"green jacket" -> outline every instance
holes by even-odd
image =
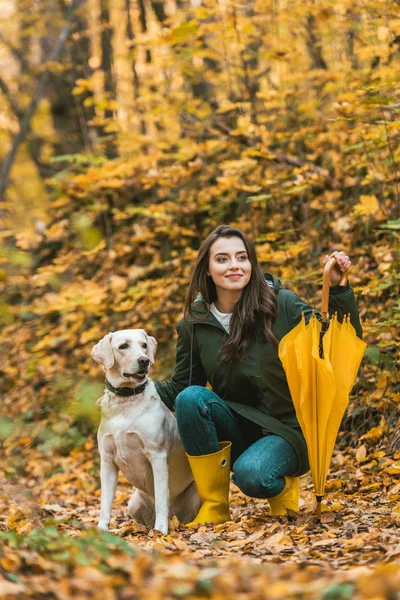
[[[201,322],[191,319],[188,326],[183,319],[177,325],[178,338],[176,350],[176,365],[171,379],[163,382],[156,382],[156,388],[163,402],[172,410],[177,396],[182,390],[191,385],[205,386],[209,382],[213,391],[229,405],[233,410],[259,425],[267,431],[280,436],[287,440],[295,450],[298,460],[298,469],[295,475],[305,474],[309,468],[306,443],[296,416],[284,370],[278,355],[278,348],[265,340],[261,325],[255,338],[248,348],[247,357],[231,366],[220,363],[219,351],[229,335],[210,311],[202,299],[195,299],[194,308],[199,317],[205,319]],[[278,303],[278,313],[274,329],[274,335],[279,341],[300,322],[303,311],[307,322],[314,311],[319,319],[319,313],[301,299],[296,293],[283,288],[279,280],[270,274],[265,274],[266,279],[277,295]],[[338,312],[338,320],[342,319],[344,314],[350,313],[352,323],[361,339],[362,331],[352,287],[348,283],[346,287],[335,286],[330,288],[329,309],[330,314]]]

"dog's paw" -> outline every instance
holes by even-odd
[[[100,532],[108,532],[109,526],[108,528],[108,524],[103,523],[99,522],[99,524],[97,526],[97,530]]]
[[[154,526],[154,529],[160,532],[165,535],[168,534],[168,522],[167,524],[160,522],[156,522]]]

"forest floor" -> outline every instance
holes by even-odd
[[[146,598],[272,599],[365,600],[395,600],[400,598],[400,452],[388,455],[382,450],[369,454],[366,447],[334,454],[323,508],[322,523],[317,525],[314,518],[315,503],[310,475],[301,478],[300,512],[294,519],[270,517],[267,501],[246,497],[231,483],[231,521],[218,526],[185,527],[175,520],[171,521],[168,536],[134,523],[128,518],[127,503],[132,491],[128,483],[121,475],[114,504],[110,532],[102,535],[95,530],[99,512],[99,466],[95,440],[89,439],[83,448],[73,450],[67,457],[40,453],[22,439],[19,443],[24,465],[23,475],[4,478],[0,483],[0,599],[42,598],[59,600],[95,598],[108,600]],[[16,456],[16,446],[6,449],[8,470],[11,455]]]

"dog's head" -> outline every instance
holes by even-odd
[[[111,332],[104,336],[92,349],[91,354],[95,361],[101,364],[105,372],[113,375],[114,377],[119,376],[127,382],[134,383],[143,383],[147,377],[150,365],[154,364],[157,343],[154,337],[148,336],[143,329],[129,329],[115,332]]]

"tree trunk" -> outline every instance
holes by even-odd
[[[158,20],[161,24],[166,20],[167,16],[164,9],[164,2],[159,0],[150,0],[151,2],[152,7]]]
[[[88,66],[89,52],[89,40],[86,35],[87,27],[83,4],[80,12],[76,12],[71,39],[63,51],[62,58],[64,64],[72,66],[60,72],[54,70],[50,72],[47,90],[47,97],[50,103],[50,109],[54,128],[57,134],[57,140],[54,146],[54,154],[59,155],[78,153],[90,149],[90,141],[86,122],[93,117],[93,108],[83,106],[83,102],[89,94],[74,96],[72,92],[76,84],[76,79],[90,77],[90,70]],[[59,34],[59,23],[62,17],[59,3],[54,3],[41,0],[40,9],[42,19],[45,25],[46,36],[41,38],[40,42],[43,60],[47,58]]]
[[[240,87],[244,87],[243,95],[246,100],[250,100],[251,104],[252,119],[256,122],[256,117],[259,111],[258,104],[263,105],[263,102],[259,103],[257,99],[257,94],[259,91],[259,76],[255,74],[259,66],[258,54],[262,41],[261,34],[257,37],[242,50],[240,52],[240,56],[243,72],[243,81]],[[235,5],[232,5],[232,15],[235,32],[239,47],[243,46],[240,31],[238,24],[237,14]],[[247,18],[252,19],[255,13],[252,2],[248,2],[245,9]]]
[[[26,0],[17,0],[16,5],[17,14],[19,15],[18,19],[19,39],[19,49],[20,55],[19,60],[22,72],[26,73],[29,68],[29,65],[26,59],[31,55],[31,45],[32,35],[28,35],[32,26],[29,10],[31,3]]]
[[[306,21],[307,23],[307,38],[306,42],[308,50],[312,63],[311,68],[316,69],[322,69],[327,70],[327,63],[326,63],[322,53],[322,44],[316,21],[314,15],[309,14]]]
[[[359,14],[348,13],[347,16],[350,22],[350,25],[348,29],[346,38],[347,46],[347,53],[349,58],[351,62],[352,68],[355,70],[359,69],[359,63],[358,58],[355,52],[354,43],[355,45],[356,34],[358,30],[358,26],[361,22],[361,18]]]
[[[116,94],[115,84],[113,74],[113,54],[112,41],[113,33],[110,21],[109,0],[100,0],[100,19],[102,28],[101,39],[101,68],[104,74],[104,89],[107,100],[115,100]],[[103,134],[106,144],[105,150],[107,158],[114,158],[118,155],[115,141],[115,134],[105,133]],[[114,111],[110,109],[105,109],[105,119],[112,119],[114,116]]]
[[[147,19],[146,8],[144,0],[138,0],[139,12],[139,13],[141,28],[142,33],[146,33],[148,29],[147,26]],[[146,49],[146,63],[151,63],[152,61],[151,53],[149,49]]]
[[[132,68],[133,80],[133,95],[135,103],[135,107],[136,111],[140,116],[140,129],[142,134],[145,135],[146,133],[146,124],[144,119],[142,118],[141,113],[143,112],[140,108],[137,101],[140,95],[140,86],[139,79],[136,68],[136,63],[135,58],[132,58],[132,62],[131,64]],[[126,33],[127,37],[130,42],[130,46],[132,49],[135,37],[134,30],[132,25],[131,12],[131,0],[125,0],[125,5],[127,16],[127,22]]]

